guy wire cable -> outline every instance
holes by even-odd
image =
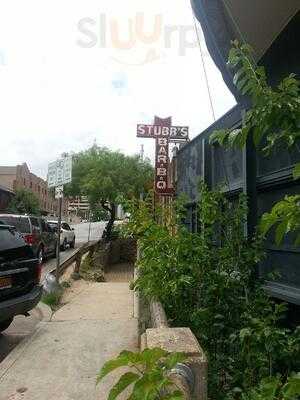
[[[203,54],[200,36],[199,37],[199,32],[196,19],[193,11],[192,9],[192,13],[194,21],[194,25],[195,29],[201,57],[202,65],[205,77],[206,85],[212,114],[214,122],[216,122],[216,118],[213,104],[211,91],[209,83],[208,76],[205,64],[204,56]],[[225,181],[230,192],[230,184],[225,164],[224,156],[222,153],[222,155],[218,157],[220,161],[223,166]]]
[[[193,12],[194,11],[192,11],[194,22],[195,29],[198,43],[201,57],[202,65],[204,73],[206,84],[208,95],[210,103],[211,110],[214,122],[216,121],[216,118],[213,104],[211,90],[209,84],[207,72],[206,68],[205,63],[204,57],[202,49],[201,40],[199,34],[199,32],[195,16]]]

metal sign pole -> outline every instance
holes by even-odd
[[[88,238],[88,242],[90,242],[91,227],[91,211],[89,211],[89,223]]]
[[[58,231],[58,237],[56,254],[57,258],[56,269],[56,282],[59,283],[60,257],[60,245],[61,227],[62,207],[63,189],[63,185],[67,184],[72,182],[72,157],[65,153],[61,157],[61,158],[53,162],[48,165],[48,174],[47,179],[49,188],[55,188],[55,198],[59,200]]]
[[[57,251],[57,259],[56,268],[56,280],[57,284],[59,284],[60,266],[60,246],[61,228],[62,210],[62,197],[59,197],[59,206],[58,225],[58,232]]]

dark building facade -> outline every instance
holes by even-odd
[[[202,26],[210,54],[223,75],[224,80],[237,99],[237,105],[178,152],[176,159],[177,168],[176,179],[177,193],[185,193],[189,198],[187,223],[191,230],[197,229],[195,200],[197,200],[197,186],[200,179],[204,179],[211,188],[221,188],[233,201],[240,192],[247,193],[249,200],[248,231],[252,235],[260,216],[286,195],[300,194],[300,180],[293,180],[292,174],[293,166],[300,161],[300,152],[296,150],[279,152],[266,157],[248,145],[242,151],[209,145],[209,138],[212,132],[218,129],[239,127],[241,123],[241,113],[249,104],[247,99],[240,98],[232,84],[232,72],[227,69],[226,62],[231,40],[243,37],[256,50],[256,61],[265,67],[271,84],[275,84],[284,77],[293,72],[300,78],[300,49],[298,41],[300,37],[300,2],[290,0],[283,2],[279,0],[242,2],[235,0],[192,0],[193,9]],[[260,269],[260,273],[274,271],[280,272],[280,278],[274,282],[268,282],[267,289],[275,297],[300,305],[300,248],[294,245],[293,235],[288,235],[280,246],[274,245],[274,238],[271,233],[266,244],[267,257]],[[238,3],[243,3],[242,8]],[[261,20],[264,15],[266,20]]]

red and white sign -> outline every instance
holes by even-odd
[[[171,139],[181,139],[187,140],[188,138],[189,132],[189,128],[188,127],[180,126],[168,126],[154,125],[150,125],[138,124],[137,127],[137,137],[146,138],[150,138],[165,137]]]
[[[156,139],[156,150],[155,173],[155,191],[160,194],[165,192],[168,188],[168,175],[169,157],[168,152],[169,154],[169,143],[167,138],[162,137]]]
[[[169,195],[174,193],[174,189],[169,187],[168,183],[169,165],[169,142],[173,140],[186,141],[188,140],[189,131],[188,127],[172,126],[170,117],[166,119],[160,119],[159,117],[155,117],[154,125],[137,124],[137,137],[144,138],[156,138],[156,148],[155,171],[155,192],[160,195]]]

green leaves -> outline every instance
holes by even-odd
[[[165,396],[160,399],[163,400],[184,400],[184,396],[183,396],[182,392],[178,391],[174,391],[174,392]]]
[[[300,138],[300,81],[296,78],[295,74],[291,74],[283,79],[276,88],[268,86],[264,67],[258,67],[253,61],[251,46],[241,44],[236,40],[232,42],[233,48],[229,51],[228,66],[235,69],[233,83],[243,95],[251,96],[252,108],[243,115],[241,128],[231,130],[223,129],[213,132],[210,138],[210,143],[228,147],[243,148],[247,141],[248,136],[252,134],[253,142],[257,148],[262,147],[260,143],[267,142],[262,150],[268,155],[276,148],[288,148],[295,147],[299,150],[297,142]],[[265,235],[276,224],[275,239],[276,243],[280,244],[287,233],[295,231],[299,232],[295,242],[297,246],[300,242],[300,226],[298,222],[300,205],[291,198],[280,203],[272,209],[271,213],[264,215],[261,222],[261,229]],[[300,163],[298,163],[293,170],[294,179],[300,179]]]
[[[253,389],[249,392],[242,395],[242,400],[295,400],[299,399],[300,393],[300,375],[296,374],[289,377],[285,383],[282,384],[283,378],[279,376],[272,377],[262,380],[257,389]]]
[[[140,353],[136,353],[128,351],[124,351],[116,358],[105,363],[100,372],[97,378],[97,384],[106,376],[110,373],[121,367],[126,367],[133,368],[139,373],[133,372],[128,372],[124,373],[110,391],[108,400],[114,400],[129,387],[133,384],[132,392],[129,399],[134,400],[149,400],[168,399],[179,400],[183,399],[181,392],[179,391],[172,392],[167,395],[162,395],[172,384],[168,377],[168,373],[173,369],[178,362],[182,362],[187,357],[182,353],[169,353],[160,348],[154,348],[152,349],[146,349]]]
[[[105,363],[97,377],[97,384],[107,375],[113,371],[119,368],[124,366],[128,366],[131,362],[132,358],[131,355],[135,354],[134,353],[128,352],[122,352],[117,358],[109,361]]]
[[[262,216],[260,224],[260,229],[264,236],[269,232],[272,227],[275,227],[275,239],[277,246],[281,243],[285,235],[291,232],[297,232],[300,228],[300,194],[295,196],[287,196],[281,201],[275,204],[270,213],[266,213]],[[295,244],[298,245],[298,236]]]
[[[249,130],[248,126],[243,126],[243,127],[239,129],[235,129],[231,131],[229,130],[224,130],[214,131],[211,135],[209,140],[210,144],[218,144],[225,147],[234,147],[242,149],[245,145],[248,136]]]
[[[243,147],[246,142],[246,136],[252,134],[257,148],[264,138],[269,142],[268,150],[271,142],[273,147],[278,144],[286,143],[289,146],[294,145],[300,133],[300,85],[294,74],[291,74],[287,77],[275,88],[268,86],[265,71],[263,67],[255,65],[253,61],[253,51],[250,46],[234,41],[233,46],[229,53],[228,61],[228,65],[236,71],[233,78],[233,82],[242,95],[247,95],[251,97],[252,103],[252,109],[246,112],[246,117],[240,130],[235,130],[235,135],[241,136],[241,139],[233,138],[230,139],[231,132],[227,130],[222,130],[213,133],[211,143],[217,142],[221,145],[236,147]],[[268,138],[273,138],[270,142]]]
[[[161,359],[167,357],[168,357],[169,353],[164,350],[160,348],[154,348],[152,349],[146,349],[141,353],[140,357],[146,368],[146,370],[149,370],[154,367],[157,362]]]
[[[300,373],[296,374],[296,375],[289,377],[287,383],[283,386],[282,391],[284,400],[294,400],[299,399],[300,393]]]
[[[299,179],[300,177],[300,163],[296,164],[296,165],[293,171],[293,175],[294,179]]]
[[[108,400],[114,400],[129,386],[138,380],[140,377],[139,375],[132,372],[128,372],[121,376],[121,377],[111,390],[109,395]]]
[[[186,358],[185,354],[179,352],[175,352],[175,353],[168,354],[170,355],[166,358],[165,362],[165,366],[170,370],[174,368],[178,363],[182,363]]]

